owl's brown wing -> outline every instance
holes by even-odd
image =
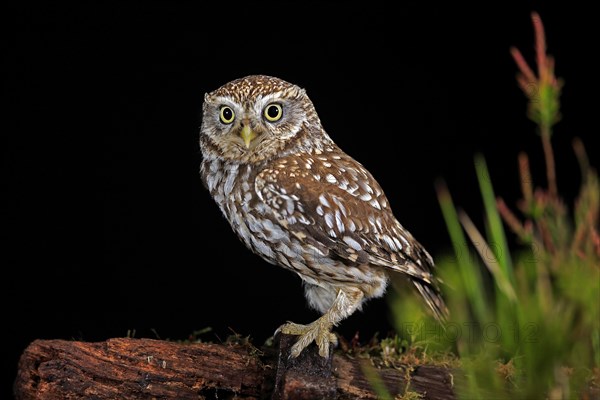
[[[381,188],[369,172],[359,163],[335,147],[330,151],[325,151],[319,154],[298,154],[279,159],[259,173],[255,181],[255,189],[265,208],[262,212],[268,214],[306,246],[311,246],[315,253],[342,261],[343,266],[377,266],[408,275],[415,286],[439,320],[444,320],[448,312],[440,293],[436,279],[432,276],[433,261],[430,255],[396,219]]]
[[[276,160],[258,175],[255,184],[255,190],[280,224],[302,241],[343,261],[347,265],[375,265],[408,275],[414,280],[436,288],[432,275],[433,261],[428,253],[396,219],[380,186],[366,169],[356,161],[338,149],[329,152],[325,151],[320,154],[303,154],[290,156]],[[418,286],[423,295],[423,289]]]

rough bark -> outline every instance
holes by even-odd
[[[365,375],[360,361],[338,353],[327,359],[318,356],[315,346],[310,346],[296,359],[288,358],[289,348],[295,339],[283,335],[279,348],[256,349],[250,346],[225,344],[181,343],[148,339],[117,338],[97,343],[57,340],[38,340],[31,343],[21,356],[17,378],[14,387],[15,396],[18,400],[41,399],[222,399],[378,399]],[[419,366],[408,373],[395,369],[377,369],[381,379],[392,395],[405,393],[408,378],[410,390],[420,393],[424,399],[454,399],[451,374],[446,368],[434,366]]]

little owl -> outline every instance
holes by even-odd
[[[432,272],[434,264],[430,255],[396,219],[379,184],[361,164],[342,151],[325,132],[312,102],[302,88],[277,78],[258,75],[235,80],[205,95],[199,145],[203,156],[200,170],[202,181],[237,235],[247,247],[267,261],[295,272],[303,280],[306,299],[311,307],[323,314],[308,326],[289,322],[279,327],[278,332],[300,336],[290,351],[295,358],[313,341],[317,343],[321,357],[328,357],[330,344],[338,340],[330,329],[362,306],[367,299],[379,297],[384,294],[390,274],[403,274],[411,281],[438,319],[443,320],[447,311]]]

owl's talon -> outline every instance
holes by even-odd
[[[279,327],[276,332],[280,332],[284,334],[300,336],[296,342],[292,347],[290,353],[290,357],[296,358],[311,342],[315,341],[319,349],[319,355],[323,357],[328,357],[329,353],[330,343],[337,347],[338,340],[336,335],[330,331],[332,325],[323,319],[319,319],[308,325],[303,325],[289,322]]]

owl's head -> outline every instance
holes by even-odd
[[[201,150],[204,156],[217,157],[230,162],[255,163],[300,151],[309,151],[330,141],[329,137],[325,134],[313,105],[304,89],[280,79],[262,75],[252,75],[232,81],[212,92],[205,95],[200,139]]]

